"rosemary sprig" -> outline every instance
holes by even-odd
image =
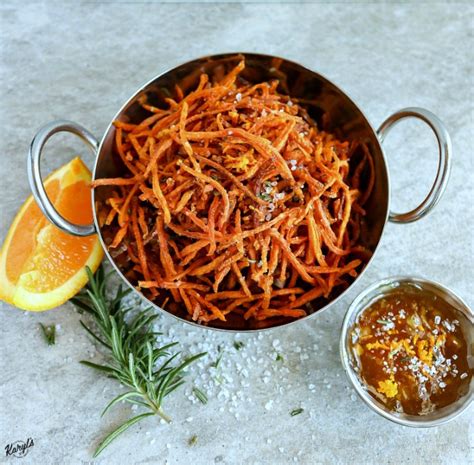
[[[48,345],[54,345],[55,343],[55,332],[56,328],[55,325],[45,326],[41,323],[39,323],[41,328],[42,328],[42,332],[46,341]]]
[[[105,437],[95,450],[94,457],[98,456],[113,440],[130,427],[141,420],[153,415],[157,415],[170,423],[170,418],[161,410],[164,398],[184,383],[183,376],[185,368],[206,353],[201,353],[184,359],[177,363],[180,352],[172,354],[168,351],[179,343],[175,342],[158,347],[156,343],[156,337],[161,334],[152,331],[152,324],[157,316],[148,309],[138,311],[133,317],[128,315],[132,308],[123,309],[122,300],[131,290],[123,290],[121,285],[113,298],[107,298],[107,278],[101,266],[94,276],[89,268],[86,268],[89,280],[87,287],[71,301],[80,309],[88,313],[94,321],[97,331],[80,319],[80,324],[92,337],[110,352],[110,363],[100,365],[87,361],[80,361],[85,365],[101,371],[130,389],[126,392],[121,394],[111,400],[102,413],[103,416],[113,405],[123,401],[144,407],[149,410],[128,420]]]

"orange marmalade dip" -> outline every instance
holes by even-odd
[[[392,411],[414,415],[424,415],[454,402],[468,392],[469,386],[473,371],[468,364],[468,347],[454,308],[434,294],[427,291],[404,286],[395,289],[366,308],[358,318],[350,332],[350,345],[355,358],[361,380],[365,383],[370,394]]]

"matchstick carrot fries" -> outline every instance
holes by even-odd
[[[144,294],[163,308],[203,324],[224,327],[239,324],[249,327],[271,326],[283,320],[299,318],[319,308],[352,282],[370,257],[370,251],[361,244],[360,235],[365,205],[373,187],[373,160],[365,144],[337,140],[332,134],[319,130],[302,105],[277,91],[278,81],[247,84],[239,75],[246,65],[243,61],[217,82],[211,82],[206,74],[201,75],[198,88],[186,95],[176,86],[175,99],[168,98],[165,110],[141,102],[151,115],[137,125],[116,121],[115,150],[128,172],[123,178],[97,179],[92,186],[97,189],[107,188],[110,194],[100,208],[100,224],[109,249],[127,278]],[[354,152],[358,152],[356,165],[350,162]]]

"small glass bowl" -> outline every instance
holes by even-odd
[[[474,367],[474,312],[455,293],[438,283],[421,278],[407,277],[391,277],[375,283],[366,289],[352,302],[343,320],[340,341],[340,355],[343,366],[348,377],[358,394],[370,408],[387,419],[399,424],[412,427],[431,427],[443,424],[457,417],[474,402],[474,376],[471,380],[468,392],[454,403],[436,410],[429,414],[420,416],[394,412],[390,410],[370,395],[364,383],[359,377],[355,365],[354,358],[350,349],[350,331],[360,314],[374,302],[397,287],[407,285],[431,292],[454,308],[457,312],[463,333],[466,338],[468,349],[468,362],[470,367]]]

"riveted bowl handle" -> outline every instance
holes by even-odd
[[[416,118],[426,123],[432,130],[437,138],[439,153],[439,160],[437,172],[435,179],[430,191],[425,199],[414,209],[406,213],[397,213],[390,211],[389,216],[389,220],[396,223],[408,223],[416,221],[426,215],[434,208],[441,198],[445,190],[449,177],[451,165],[451,140],[446,128],[439,118],[431,112],[423,108],[411,107],[400,110],[388,117],[382,124],[376,132],[382,145],[389,131],[403,119],[410,118]]]
[[[96,155],[99,143],[90,132],[80,125],[71,121],[63,120],[57,120],[49,123],[40,129],[32,140],[28,154],[27,167],[29,183],[34,197],[43,214],[47,217],[49,221],[62,230],[70,234],[77,236],[89,236],[96,232],[94,224],[84,225],[78,225],[69,221],[58,212],[48,197],[43,182],[40,169],[40,164],[43,147],[51,136],[59,132],[66,132],[74,134],[84,141]]]

